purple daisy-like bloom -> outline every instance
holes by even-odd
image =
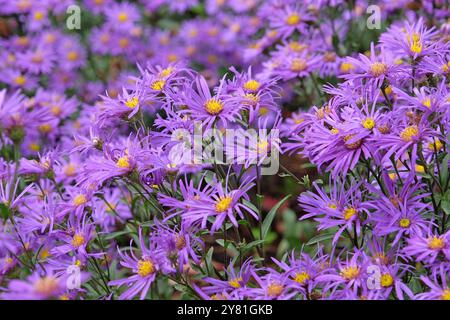
[[[227,217],[233,225],[238,226],[236,218],[236,213],[241,219],[245,219],[245,213],[252,215],[255,219],[259,219],[257,214],[249,207],[245,205],[240,201],[249,199],[247,193],[254,185],[252,182],[253,178],[249,178],[241,182],[239,188],[233,190],[229,190],[228,177],[224,187],[221,183],[216,184],[214,192],[209,196],[202,199],[192,201],[190,204],[190,209],[182,214],[183,219],[186,223],[193,224],[199,224],[202,229],[206,228],[206,225],[210,216],[215,218],[211,228],[211,234],[222,227]]]
[[[450,281],[449,277],[450,267],[449,265],[440,265],[439,267],[435,267],[432,271],[431,276],[427,276],[423,275],[420,278],[424,284],[428,286],[431,290],[427,292],[417,294],[414,299],[423,300],[450,300]]]
[[[209,295],[219,295],[224,293],[222,292],[226,292],[233,295],[233,296],[241,298],[245,297],[245,293],[248,288],[247,286],[252,276],[252,273],[254,269],[251,259],[246,260],[237,272],[236,267],[232,262],[228,265],[226,272],[226,280],[219,280],[214,278],[208,277],[201,279],[210,285],[202,287],[202,291],[203,291]]]
[[[228,122],[234,122],[241,117],[239,113],[240,109],[229,101],[223,91],[224,82],[222,81],[221,85],[215,89],[215,96],[211,95],[210,90],[204,77],[198,75],[192,85],[193,86],[185,87],[185,91],[181,94],[177,94],[175,98],[176,104],[181,105],[186,105],[188,109],[179,111],[182,113],[190,115],[193,120],[201,120],[206,128],[210,128],[215,123],[226,127]]]
[[[388,56],[382,48],[381,52],[378,56],[375,51],[375,46],[372,42],[371,47],[370,56],[368,57],[360,53],[357,59],[350,57],[347,58],[348,62],[357,67],[361,72],[356,71],[352,73],[345,74],[341,76],[347,80],[366,80],[369,85],[379,88],[386,79],[398,75],[401,70],[401,66],[393,64],[392,58]]]
[[[138,258],[133,251],[130,243],[129,255],[118,249],[121,260],[120,265],[133,271],[133,275],[127,278],[110,281],[108,285],[115,286],[126,286],[127,290],[122,293],[118,298],[125,300],[131,299],[140,293],[140,299],[142,300],[146,297],[151,285],[155,281],[157,273],[160,272],[166,274],[174,272],[174,269],[170,267],[165,257],[162,257],[160,252],[157,251],[153,242],[152,242],[148,248],[145,244],[141,229],[139,229],[139,243],[140,257]]]
[[[442,255],[446,258],[444,259],[450,260],[450,230],[442,235],[434,234],[430,232],[413,235],[408,241],[407,245],[404,249],[404,253],[410,257],[414,257],[418,261],[422,261],[426,263],[433,263],[440,258],[438,257]]]

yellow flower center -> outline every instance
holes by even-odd
[[[34,19],[38,21],[42,20],[44,17],[44,13],[41,11],[36,11],[34,14]]]
[[[444,248],[445,247],[445,243],[444,239],[440,238],[436,236],[434,236],[428,239],[428,247],[431,249],[436,250],[440,250]]]
[[[78,53],[75,51],[70,51],[69,53],[68,51],[67,58],[70,61],[76,61],[78,58]]]
[[[121,22],[126,22],[128,19],[128,14],[124,12],[120,12],[122,13],[119,13],[118,17],[118,21]]]
[[[173,67],[169,67],[164,69],[160,72],[160,75],[163,77],[168,77],[171,73],[172,75],[172,73],[174,69]]]
[[[428,145],[429,150],[436,152],[442,149],[443,148],[443,144],[442,143],[439,139],[435,139],[434,142],[430,142]]]
[[[139,260],[138,263],[137,267],[138,269],[137,273],[142,277],[145,277],[155,272],[155,268],[154,263],[150,260]]]
[[[267,294],[272,297],[277,297],[281,294],[284,289],[284,288],[281,284],[274,282],[267,287]]]
[[[29,147],[30,147],[30,150],[35,152],[39,152],[41,148],[39,144],[37,143],[31,143]]]
[[[427,97],[429,98],[425,98],[422,102],[422,105],[430,109],[431,107],[431,98]]]
[[[65,166],[64,171],[65,175],[70,177],[75,175],[76,173],[76,168],[75,164],[71,163],[70,163]]]
[[[409,126],[404,129],[400,134],[400,137],[406,142],[410,142],[419,135],[419,130],[417,126],[415,125],[412,126]]]
[[[294,281],[300,284],[304,284],[306,281],[310,279],[310,275],[306,272],[305,271],[297,273],[296,273],[294,277]]]
[[[296,58],[292,60],[291,65],[290,67],[293,72],[299,72],[303,71],[307,68],[307,64],[306,60],[305,60],[301,58]]]
[[[399,225],[402,228],[407,228],[409,227],[411,223],[410,219],[406,218],[402,218],[401,220],[400,218]]]
[[[394,280],[392,276],[388,273],[386,273],[381,276],[380,283],[382,287],[389,287],[393,284]]]
[[[424,173],[425,171],[425,170],[424,166],[416,164],[415,167],[415,171],[418,173]]]
[[[346,207],[348,208],[344,209],[343,216],[344,214],[344,219],[347,221],[351,219],[353,216],[357,215],[357,210],[353,207]]]
[[[229,209],[231,205],[232,201],[232,197],[227,196],[218,200],[215,205],[215,211],[219,213],[223,212]]]
[[[82,194],[78,194],[80,195],[75,196],[73,200],[73,205],[78,206],[80,206],[86,204],[87,200],[86,196]]]
[[[23,86],[26,82],[26,78],[22,75],[20,75],[16,77],[15,76],[14,83],[19,86]]]
[[[340,66],[340,71],[344,73],[349,73],[349,72],[354,70],[355,68],[356,67],[352,64],[348,62],[343,62]]]
[[[248,80],[243,86],[245,90],[253,91],[257,91],[259,89],[260,85],[260,83],[258,81],[254,80]]]
[[[379,62],[374,62],[370,67],[370,72],[371,72],[373,76],[378,77],[386,73],[387,69],[387,68],[386,64]]]
[[[48,124],[43,124],[39,126],[38,125],[38,129],[41,133],[46,134],[44,133],[49,133],[52,129],[52,128],[51,124],[46,123]]]
[[[362,123],[363,127],[369,130],[372,130],[375,126],[375,122],[373,118],[367,118],[362,121]]]
[[[85,239],[83,235],[79,233],[78,233],[76,234],[75,234],[71,242],[72,244],[75,248],[79,248],[81,246],[85,243]]]
[[[446,301],[450,300],[450,287],[449,289],[445,289],[442,294],[441,297],[442,300],[446,300]]]
[[[119,158],[116,163],[117,167],[122,168],[129,168],[130,166],[129,157],[125,155]]]
[[[358,276],[360,271],[359,267],[356,267],[350,266],[341,270],[340,274],[344,279],[348,281],[354,279]]]
[[[44,277],[39,279],[34,285],[34,291],[37,293],[47,297],[52,296],[59,288],[59,283],[58,279],[55,278],[50,276],[46,276]]]
[[[228,282],[230,286],[236,289],[240,288],[241,286],[240,282],[242,282],[242,277],[238,277],[233,279]]]
[[[125,103],[125,105],[130,108],[135,108],[139,103],[139,99],[136,97],[132,97],[134,98],[128,99]]]
[[[165,82],[164,80],[158,80],[154,81],[151,85],[151,89],[156,91],[160,91],[164,88]]]
[[[296,25],[300,22],[301,19],[299,15],[295,13],[293,13],[289,15],[286,20],[286,23],[291,26]]]
[[[266,154],[268,149],[269,144],[267,140],[265,139],[261,140],[257,143],[257,150],[258,154]]]
[[[355,136],[352,134],[351,134],[344,136],[343,139],[344,142],[346,147],[349,149],[356,149],[360,147],[362,143],[362,141],[360,140],[358,140],[352,143],[348,143],[346,142],[350,140]]]
[[[422,51],[422,43],[419,41],[413,41],[411,45],[410,46],[410,50],[415,53],[421,53]]]
[[[208,113],[212,115],[216,115],[220,113],[222,111],[223,107],[223,105],[221,101],[214,98],[212,98],[208,100],[205,105],[205,109]]]

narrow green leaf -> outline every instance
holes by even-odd
[[[334,237],[334,234],[320,234],[322,235],[318,235],[310,239],[306,244],[307,245],[312,245],[317,243],[323,241],[330,239]]]
[[[291,195],[288,195],[285,197],[274,206],[269,212],[263,222],[262,227],[262,232],[261,239],[266,239],[267,234],[273,221],[275,217],[276,213],[281,206]]]

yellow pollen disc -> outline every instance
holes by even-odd
[[[243,86],[245,90],[253,91],[257,91],[259,89],[260,85],[260,83],[258,81],[254,80],[248,80]]]
[[[64,174],[69,177],[74,176],[76,173],[76,168],[75,164],[71,163],[67,164],[64,168]]]
[[[410,219],[406,218],[402,218],[401,220],[400,218],[399,225],[399,226],[403,228],[407,228],[409,227],[411,223]]]
[[[257,143],[257,152],[260,154],[265,154],[267,152],[269,144],[267,140],[265,139],[261,140]]]
[[[71,242],[72,245],[76,248],[80,247],[81,246],[85,243],[85,239],[83,235],[78,233],[76,234],[75,234]]]
[[[372,130],[375,126],[375,122],[373,118],[367,118],[362,121],[362,123],[363,127],[369,130]]]
[[[358,267],[348,266],[350,267],[347,267],[342,270],[341,270],[340,274],[344,279],[349,280],[355,279],[359,274],[360,270]]]
[[[278,297],[282,292],[284,288],[281,284],[274,282],[267,287],[267,294],[272,297]]]
[[[391,86],[387,86],[385,89],[386,96],[387,95],[393,94],[392,93],[393,91]]]
[[[60,107],[56,105],[52,107],[51,110],[52,114],[56,116],[59,116],[60,115],[62,111]]]
[[[406,142],[410,142],[419,135],[419,130],[417,126],[415,125],[412,126],[409,126],[404,129],[400,134],[400,137]]]
[[[76,61],[78,58],[78,53],[75,51],[70,51],[69,53],[68,51],[67,58],[70,61]]]
[[[348,62],[343,62],[340,66],[340,71],[344,73],[348,73],[354,70],[355,70],[355,66],[352,64]]]
[[[335,135],[339,133],[339,130],[335,128],[331,128],[333,129],[330,129],[331,134]]]
[[[156,91],[160,91],[164,88],[165,82],[164,80],[158,80],[154,81],[151,85],[151,89]]]
[[[424,173],[425,171],[425,170],[424,166],[416,164],[415,167],[415,171],[418,173]]]
[[[297,273],[296,273],[294,277],[294,281],[300,284],[304,284],[306,281],[310,279],[310,275],[306,272],[305,271]]]
[[[212,115],[216,115],[220,113],[222,111],[223,107],[223,105],[221,101],[214,98],[212,98],[208,100],[205,105],[205,109],[208,113]]]
[[[38,125],[38,129],[41,133],[45,134],[51,132],[52,128],[51,124],[43,124],[39,126]]]
[[[430,109],[431,107],[431,100],[428,96],[428,98],[426,98],[422,101],[422,105]]]
[[[358,140],[352,143],[348,143],[346,142],[350,140],[355,136],[352,134],[350,134],[345,136],[344,135],[343,140],[344,142],[346,147],[349,149],[356,149],[360,147],[362,142],[361,140]]]
[[[124,48],[128,47],[129,43],[129,39],[127,38],[120,38],[119,41],[119,46],[120,48]]]
[[[410,50],[415,53],[421,53],[422,51],[422,43],[419,41],[414,41],[410,46]]]
[[[388,273],[384,273],[386,274],[381,275],[380,283],[382,287],[389,287],[393,284],[394,280],[392,276]]]
[[[328,207],[332,209],[337,209],[337,205],[334,203],[330,203],[329,202]]]
[[[129,168],[130,166],[129,157],[127,156],[121,156],[116,162],[117,167],[122,168]]]
[[[386,73],[387,69],[387,68],[386,64],[379,62],[374,62],[370,67],[370,72],[376,77],[378,77]]]
[[[443,73],[448,73],[450,69],[450,62],[447,64],[444,63],[441,67],[441,71],[442,69]]]
[[[164,69],[160,72],[160,75],[163,77],[168,77],[171,73],[172,75],[172,73],[174,69],[173,67],[169,67]]]
[[[41,148],[39,144],[37,143],[31,143],[29,147],[31,151],[38,152],[39,152]]]
[[[293,41],[289,43],[289,47],[292,51],[299,52],[307,48],[307,45],[305,44],[303,44],[297,41]]]
[[[185,248],[186,244],[186,240],[185,237],[181,236],[177,236],[175,240],[175,248],[176,246],[177,250],[181,250],[181,249]]]
[[[294,122],[296,124],[300,124],[304,122],[304,119],[302,118],[298,118],[300,119],[295,119]]]
[[[445,289],[442,294],[441,297],[442,300],[446,300],[446,301],[450,300],[450,287],[449,289]]]
[[[42,249],[39,255],[42,260],[44,260],[51,256],[51,255],[48,249],[47,248],[43,248],[45,249]]]
[[[38,53],[36,53],[36,54],[32,56],[31,61],[34,63],[42,63],[44,59],[42,55]]]
[[[267,115],[267,114],[269,110],[268,108],[264,107],[260,107],[259,110],[259,115],[263,116]]]
[[[390,175],[389,176],[390,180],[395,181],[396,181],[397,177],[397,174],[393,172],[392,172],[388,174]]]
[[[439,139],[435,139],[434,142],[430,142],[428,145],[428,149],[434,152],[436,152],[442,149],[443,148],[443,144],[442,143]]]
[[[122,13],[119,13],[118,17],[117,17],[119,22],[126,22],[128,19],[128,14],[124,12],[120,12]]]
[[[219,213],[223,212],[229,209],[231,205],[232,199],[232,197],[227,196],[218,200],[215,205],[215,211]]]
[[[12,264],[13,263],[13,259],[10,257],[6,257],[4,260],[5,263],[8,264]]]
[[[152,261],[150,260],[140,260],[138,261],[137,270],[137,274],[141,276],[141,277],[145,277],[155,272],[155,267]]]
[[[287,24],[293,26],[293,25],[297,25],[300,21],[301,20],[299,15],[295,13],[292,13],[287,17],[286,22]]]
[[[34,14],[34,19],[38,21],[42,20],[44,17],[44,13],[41,11],[36,11]]]
[[[53,295],[59,288],[59,281],[55,278],[50,276],[46,276],[42,278],[38,279],[34,285],[34,291],[37,293],[48,297],[49,296]]]
[[[431,249],[436,250],[440,250],[444,248],[445,247],[445,243],[444,239],[440,238],[436,236],[434,236],[428,239],[428,247]]]
[[[248,93],[244,95],[244,97],[247,101],[249,104],[254,105],[258,103],[259,99],[259,97],[251,93]]]
[[[125,103],[125,105],[130,108],[135,108],[139,103],[139,99],[136,97],[132,97],[134,98],[128,99]]]
[[[357,215],[357,210],[353,207],[346,207],[348,208],[344,209],[343,216],[344,214],[344,219],[348,221],[349,220],[354,216]]]
[[[75,196],[73,200],[73,205],[78,206],[86,204],[87,200],[86,196],[82,194],[78,194],[80,195]]]
[[[236,289],[240,288],[241,286],[240,282],[242,282],[242,277],[238,277],[233,279],[228,282],[230,286]]]
[[[291,61],[290,69],[294,72],[299,72],[303,71],[307,68],[307,64],[306,60],[305,60],[301,58],[296,58]]]

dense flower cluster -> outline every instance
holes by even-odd
[[[143,0],[137,1],[81,0],[81,30],[66,30],[66,11],[73,1],[0,0],[1,25],[0,100],[0,299],[169,299],[175,297],[209,299],[450,299],[450,92],[449,88],[450,48],[449,12],[443,1],[424,1],[418,8],[406,1],[379,1],[385,31],[366,31],[366,1],[258,0]],[[279,164],[280,157],[299,168],[298,158],[317,169],[300,178],[280,163],[281,175],[265,176],[267,165]],[[286,180],[295,185],[295,194],[282,188],[273,192],[266,182],[273,177],[281,187]],[[274,194],[283,200],[270,201]],[[299,198],[288,203],[289,195]]]

